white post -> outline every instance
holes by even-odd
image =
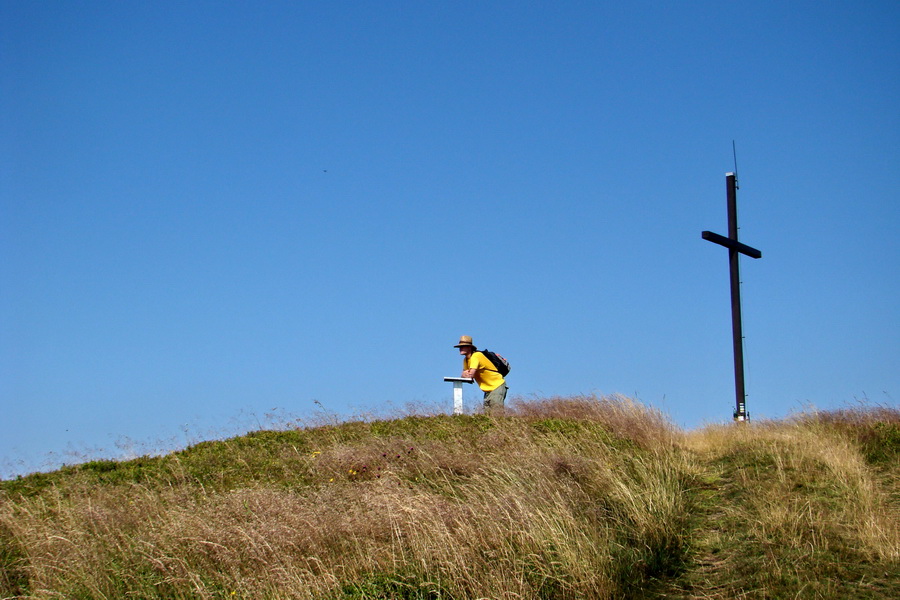
[[[453,382],[453,414],[458,415],[463,413],[463,395],[462,382]]]
[[[462,383],[473,383],[474,379],[470,378],[450,377],[445,377],[444,382],[453,382],[453,414],[458,415],[463,414],[463,392]]]

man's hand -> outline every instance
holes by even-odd
[[[462,371],[462,375],[461,376],[465,378],[474,378],[476,374],[477,370],[478,369],[471,368],[473,369],[467,369]]]

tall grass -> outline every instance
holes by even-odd
[[[887,483],[896,467],[864,458],[859,424],[842,428],[821,419],[736,427],[713,427],[685,435],[658,412],[622,397],[581,397],[520,401],[502,417],[433,415],[265,432],[198,446],[163,457],[121,462],[100,461],[0,484],[0,597],[65,598],[264,598],[551,599],[653,597],[826,597],[830,591],[860,591],[887,598],[900,587],[883,573],[897,564],[897,503]],[[841,578],[865,576],[864,587]]]
[[[900,595],[900,505],[896,494],[897,452],[900,447],[900,410],[862,407],[826,413],[807,413],[792,419],[735,426],[709,427],[686,436],[686,443],[706,466],[705,492],[696,545],[700,567],[684,579],[688,588],[704,590],[704,597],[790,598],[888,598]]]

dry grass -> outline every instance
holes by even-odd
[[[686,444],[708,468],[706,508],[700,529],[705,533],[698,537],[698,559],[704,567],[691,574],[687,588],[707,598],[772,598],[772,590],[781,590],[785,596],[804,598],[886,598],[900,592],[900,523],[898,505],[891,492],[897,469],[896,461],[887,468],[867,459],[863,440],[872,440],[877,430],[898,432],[900,412],[881,408],[805,414],[787,421],[711,427],[686,435]],[[896,439],[887,444],[897,450]]]
[[[802,420],[737,427],[711,427],[685,436],[658,413],[627,398],[551,398],[514,405],[507,417],[417,417],[260,434],[196,447],[167,457],[122,463],[89,464],[50,476],[1,484],[0,496],[0,597],[61,598],[312,598],[555,599],[645,597],[821,597],[850,590],[840,577],[859,573],[843,564],[851,560],[866,561],[872,598],[888,598],[898,588],[878,573],[897,564],[897,505],[883,485],[892,468],[876,469],[860,453],[859,427],[844,430],[819,421]]]

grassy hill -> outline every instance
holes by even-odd
[[[119,462],[98,461],[0,483],[0,598],[224,598],[372,599],[781,598],[900,598],[900,410],[874,407],[802,415],[789,420],[717,426],[684,433],[657,412],[622,397],[582,397],[522,402],[502,417],[433,415],[254,433],[229,440],[202,443],[168,456]]]

